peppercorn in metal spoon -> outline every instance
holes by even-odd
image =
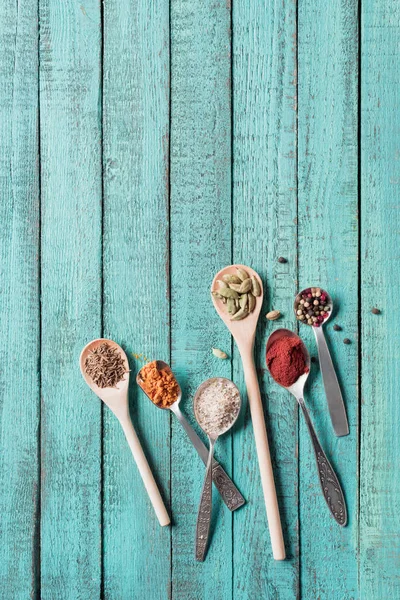
[[[149,497],[161,526],[170,525],[170,519],[155,480],[132,423],[129,410],[128,396],[129,380],[129,364],[125,353],[121,347],[112,340],[102,339],[96,339],[85,346],[80,356],[80,370],[85,381],[91,389],[110,409],[114,413],[121,425]],[[123,363],[125,372],[122,379],[118,379],[114,387],[99,387],[88,373],[87,360],[101,345],[106,345],[113,350],[117,359]],[[109,373],[113,374],[114,367],[109,362]],[[104,385],[101,381],[96,378],[100,385]]]
[[[273,375],[274,370],[272,364],[267,362],[267,366],[272,377],[279,385],[290,392],[296,399],[300,406],[305,419],[313,446],[316,460],[319,479],[324,498],[329,509],[332,515],[339,525],[344,526],[347,522],[347,511],[344,496],[339,481],[320,444],[304,401],[304,387],[309,374],[310,364],[310,357],[308,352],[300,337],[289,330],[281,328],[275,331],[269,336],[267,343],[267,356],[273,345],[283,338],[288,337],[296,339],[303,353],[305,361],[305,371],[291,386],[284,386]]]
[[[165,410],[171,410],[175,415],[187,434],[198,454],[205,465],[207,465],[208,455],[208,450],[202,441],[181,411],[179,406],[182,396],[182,391],[175,377],[178,388],[178,396],[175,402],[167,406],[161,404],[156,404],[147,393],[143,386],[143,380],[141,375],[142,369],[137,373],[136,381],[139,386],[152,403],[160,409]],[[228,509],[234,511],[245,504],[245,500],[240,492],[221,466],[215,459],[212,463],[212,479]],[[156,363],[158,369],[167,370],[172,373],[168,364],[163,361],[157,360]]]
[[[212,464],[215,444],[219,436],[227,432],[234,425],[240,412],[241,402],[239,390],[233,382],[225,378],[218,377],[209,379],[202,383],[197,390],[193,402],[194,410],[197,422],[207,435],[210,445],[206,471],[199,508],[196,527],[196,560],[203,562],[206,554],[210,528],[212,504]]]
[[[296,297],[294,303],[294,309],[296,317],[301,323],[311,326],[313,329],[317,345],[320,366],[331,420],[336,436],[344,436],[349,434],[349,430],[345,407],[334,367],[323,331],[323,325],[328,321],[332,314],[333,304],[331,297],[327,292],[319,287],[311,287],[300,292]]]

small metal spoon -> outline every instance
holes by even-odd
[[[210,528],[212,504],[212,486],[211,467],[213,459],[214,449],[215,444],[219,436],[229,431],[236,421],[240,412],[241,402],[239,391],[235,385],[230,380],[220,377],[209,379],[202,383],[197,390],[193,402],[194,410],[197,422],[203,430],[208,436],[210,446],[205,477],[201,497],[198,514],[196,528],[196,561],[204,561],[207,549]],[[201,406],[201,394],[206,386],[220,383],[224,382],[235,387],[238,397],[238,405],[228,424],[220,427],[217,431],[210,434],[205,426],[200,410]]]
[[[219,463],[215,460],[212,461],[212,479],[228,509],[234,511],[245,504],[245,500],[240,492]],[[202,441],[179,408],[179,404],[182,397],[182,392],[178,382],[179,394],[177,400],[169,406],[165,407],[153,403],[151,399],[142,387],[143,381],[141,377],[141,371],[139,371],[136,378],[136,382],[152,403],[158,408],[164,410],[171,410],[175,415],[187,434],[189,438],[204,464],[207,465],[208,455],[208,450]],[[163,361],[157,360],[157,368],[171,370],[168,364]]]
[[[347,511],[344,496],[338,479],[321,446],[312,423],[310,416],[304,401],[304,387],[310,371],[300,376],[296,382],[289,387],[281,386],[288,390],[297,400],[303,412],[313,446],[321,488],[328,507],[332,515],[340,526],[345,526],[347,522]],[[282,337],[294,337],[300,340],[306,361],[306,365],[309,370],[310,366],[310,356],[305,346],[299,337],[291,331],[283,328],[275,331],[269,336],[267,343],[267,352],[273,343]]]
[[[326,306],[329,307],[328,315],[319,326],[312,326],[316,340],[321,371],[331,420],[336,436],[344,436],[349,434],[349,430],[345,407],[334,367],[323,331],[323,325],[328,321],[332,314],[333,304],[331,297],[325,290],[323,290],[327,297]],[[301,296],[307,292],[303,289],[296,297],[294,304],[294,310],[296,315],[296,305]],[[299,321],[307,326],[309,324],[304,321]]]

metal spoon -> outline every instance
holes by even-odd
[[[164,504],[153,475],[132,423],[129,410],[128,398],[129,376],[129,364],[125,353],[119,345],[111,340],[101,338],[94,340],[85,346],[80,356],[80,370],[85,381],[91,389],[110,409],[115,414],[121,425],[149,497],[161,526],[170,525],[170,519]],[[117,349],[124,361],[126,373],[124,379],[117,384],[117,387],[111,387],[101,388],[97,386],[87,374],[85,368],[85,361],[90,351],[91,351],[103,342],[107,342],[111,346]]]
[[[227,507],[232,511],[236,510],[245,504],[245,500],[235,485],[218,462],[213,459],[212,466],[212,479]],[[204,464],[207,465],[208,455],[208,450],[202,441],[179,408],[179,404],[182,397],[182,392],[178,382],[179,394],[177,400],[169,406],[165,407],[153,403],[148,395],[142,386],[143,382],[140,370],[136,378],[136,382],[145,394],[156,407],[163,410],[171,410],[175,415],[187,434],[189,438]],[[157,360],[157,368],[171,370],[168,364],[163,361]]]
[[[307,424],[315,455],[320,484],[327,505],[332,515],[340,526],[345,526],[347,522],[347,511],[344,496],[339,481],[320,444],[304,401],[304,387],[310,371],[300,376],[296,382],[289,387],[281,386],[288,390],[297,400],[301,408]],[[309,370],[310,366],[310,356],[305,346],[299,337],[291,331],[283,328],[275,331],[269,336],[267,343],[267,352],[275,341],[282,337],[294,337],[300,340],[306,361],[306,365]]]
[[[193,400],[194,410],[197,422],[207,435],[210,445],[206,471],[198,513],[196,528],[196,560],[200,561],[204,561],[206,553],[210,527],[212,504],[212,483],[211,468],[213,457],[215,444],[219,436],[227,432],[235,423],[240,412],[241,402],[240,394],[238,388],[229,380],[225,378],[220,377],[209,379],[202,383],[197,390]],[[206,421],[202,413],[202,393],[205,388],[209,386],[218,386],[222,384],[231,386],[237,394],[237,404],[234,410],[230,415],[226,422],[217,426],[210,430]]]
[[[349,430],[345,407],[334,367],[323,331],[323,325],[328,321],[332,314],[333,304],[331,297],[325,290],[321,290],[327,297],[325,305],[329,307],[327,315],[321,323],[317,326],[313,326],[302,319],[300,322],[307,325],[312,326],[314,333],[317,345],[320,366],[331,420],[336,436],[344,436],[349,434]],[[297,318],[296,309],[297,303],[310,287],[299,293],[296,297],[294,304],[294,310]]]

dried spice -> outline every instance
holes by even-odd
[[[341,331],[342,329],[342,327],[340,325],[336,324],[333,327],[333,329],[336,331]]]
[[[212,291],[212,295],[226,305],[226,310],[231,316],[232,321],[240,320],[248,316],[254,309],[256,305],[256,297],[261,296],[261,286],[259,280],[254,276],[250,276],[243,268],[236,268],[236,274],[224,274],[221,280],[217,280],[218,288],[217,290]]]
[[[287,259],[283,257],[280,257],[277,259],[279,263],[283,264],[287,263]]]
[[[382,314],[381,313],[380,309],[379,309],[375,307],[373,308],[372,308],[371,312],[376,315]]]
[[[279,338],[272,343],[266,354],[266,362],[272,376],[276,382],[285,387],[289,387],[295,383],[301,375],[308,372],[309,370],[306,364],[306,357],[305,357],[301,340],[296,336],[285,336]]]
[[[167,366],[159,368],[156,361],[152,361],[143,367],[140,371],[139,375],[141,382],[141,386],[144,391],[152,401],[156,405],[166,408],[170,406],[178,399],[179,393],[179,386],[170,368]]]
[[[212,437],[215,437],[222,434],[230,428],[236,419],[239,411],[241,402],[239,391],[235,384],[231,381],[223,378],[212,378],[200,390],[195,400],[195,409],[196,417],[200,425],[205,432]]]
[[[304,290],[297,295],[295,301],[295,306],[296,318],[303,323],[319,328],[330,315],[331,307],[331,302],[328,293],[321,288],[317,287],[313,287]]]
[[[349,338],[345,338],[343,341],[343,343],[347,345],[351,344],[351,340]]]
[[[227,359],[227,353],[226,353],[221,350],[217,348],[212,348],[213,355],[220,359],[224,360]]]
[[[99,388],[116,387],[117,383],[124,379],[124,376],[127,372],[124,359],[118,349],[107,342],[103,342],[90,351],[85,361],[85,372]]]
[[[271,311],[266,314],[266,318],[269,320],[275,320],[279,319],[281,315],[280,311],[276,310],[272,310],[274,311]]]

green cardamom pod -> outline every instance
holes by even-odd
[[[228,288],[223,288],[218,290],[219,295],[223,297],[224,298],[233,298],[235,299],[239,297],[237,292],[227,287]]]
[[[219,285],[219,289],[227,288],[228,286],[229,285],[225,282],[221,280],[217,280],[217,284]]]
[[[236,305],[236,300],[232,298],[228,298],[227,303],[227,309],[229,314],[234,315],[237,311],[238,309]]]
[[[248,309],[250,313],[253,312],[254,309],[256,304],[256,299],[254,295],[250,292],[248,294]]]
[[[245,270],[241,268],[237,268],[236,270],[237,272],[237,276],[241,279],[239,280],[243,281],[249,278],[249,275]]]
[[[241,283],[241,279],[236,275],[232,274],[224,274],[222,277],[223,281],[228,284],[233,283],[239,284]]]
[[[246,278],[242,283],[239,290],[237,291],[241,294],[246,293],[252,289],[252,282],[251,278]]]
[[[220,359],[224,360],[227,359],[227,354],[219,349],[217,348],[212,348],[213,355]]]
[[[230,289],[232,289],[238,292],[240,292],[240,289],[242,285],[242,282],[241,282],[238,284],[232,283],[228,284]]]
[[[253,276],[251,277],[252,289],[252,294],[256,297],[260,296],[261,294],[261,288],[259,282],[255,276]]]
[[[235,321],[240,320],[244,318],[248,315],[247,307],[243,307],[245,308],[241,308],[231,319],[231,321]]]
[[[239,304],[240,308],[245,308],[247,304],[248,300],[248,295],[249,294],[246,293],[242,294],[239,300]]]

